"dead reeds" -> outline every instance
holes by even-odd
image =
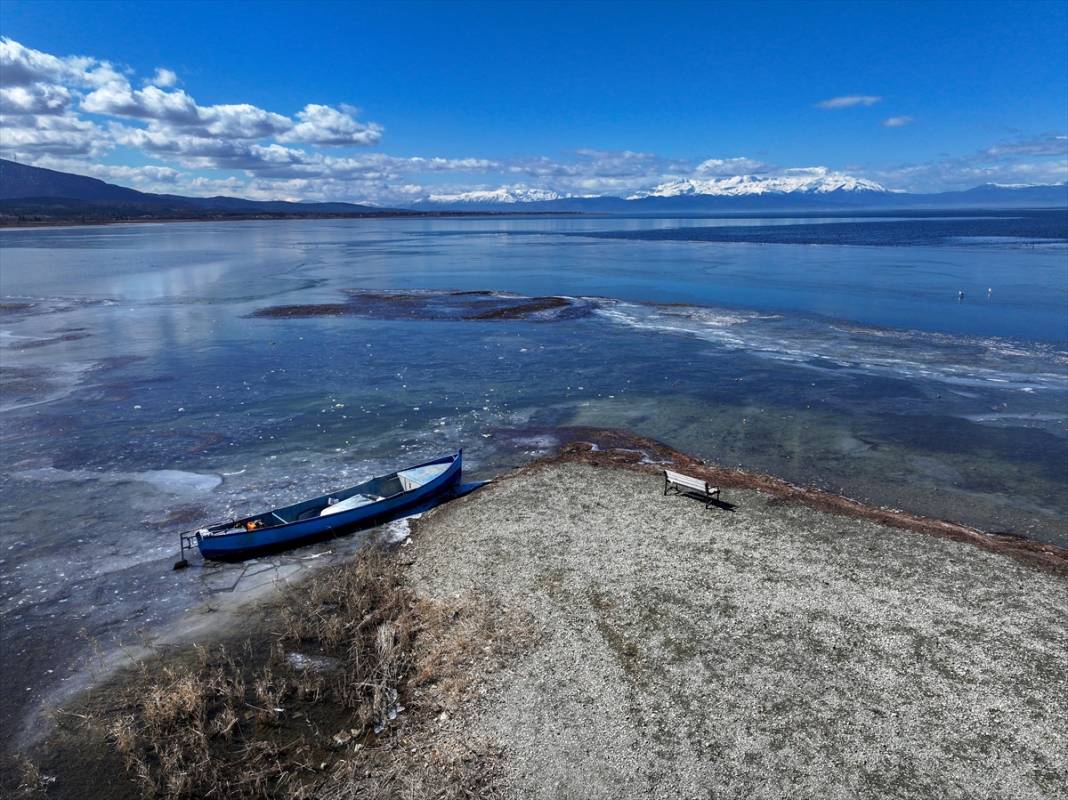
[[[390,556],[369,548],[348,565],[325,570],[301,585],[289,588],[262,631],[232,651],[220,646],[144,665],[123,692],[121,710],[110,714],[106,735],[144,796],[159,798],[246,798],[467,797],[495,795],[493,746],[488,742],[466,741],[464,734],[443,723],[476,694],[481,681],[526,640],[514,623],[488,603],[467,597],[446,605],[420,599],[404,582],[403,567]]]

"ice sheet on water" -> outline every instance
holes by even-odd
[[[85,470],[62,470],[49,466],[20,471],[13,474],[17,479],[47,482],[74,481],[96,481],[106,483],[127,483],[138,482],[148,484],[159,491],[172,495],[183,496],[202,494],[213,490],[223,482],[222,476],[211,473],[200,473],[177,470],[150,470],[139,472],[116,472]]]
[[[1068,366],[1068,352],[1037,342],[1020,343],[991,337],[968,337],[908,330],[891,330],[812,319],[686,306],[664,306],[605,301],[597,309],[598,318],[631,328],[670,335],[694,337],[724,350],[739,350],[760,358],[815,369],[850,370],[864,374],[934,381],[952,385],[1032,391],[1037,390],[1068,391],[1068,373],[1051,371],[1050,365]]]

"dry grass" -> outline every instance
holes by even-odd
[[[334,670],[303,670],[297,688],[303,697],[328,697],[353,713],[357,728],[364,730],[381,725],[397,701],[400,684],[409,671],[413,656],[413,639],[420,625],[414,595],[404,586],[401,566],[394,560],[369,549],[351,565],[333,570],[295,590],[281,610],[278,642],[334,659],[339,667]]]
[[[260,667],[252,681],[247,680],[247,667],[221,648],[202,652],[193,665],[166,666],[153,675],[143,666],[126,711],[110,719],[108,736],[145,796],[171,798],[296,796],[303,777],[316,772],[311,746],[297,739],[287,742],[264,731],[279,718],[278,702],[283,702],[291,687],[273,677],[271,665]]]
[[[367,550],[348,565],[324,571],[305,584],[290,589],[272,616],[273,627],[231,652],[221,646],[198,650],[191,657],[144,664],[123,691],[120,709],[109,714],[106,730],[111,747],[121,755],[142,796],[158,798],[376,798],[380,797],[455,798],[496,796],[495,748],[488,741],[469,741],[455,718],[464,705],[479,697],[481,682],[527,641],[526,628],[485,602],[468,596],[443,605],[419,599],[405,583],[402,564],[378,551]],[[294,663],[294,651],[305,659]]]
[[[16,757],[18,777],[18,781],[11,796],[13,800],[34,800],[47,797],[47,789],[54,782],[55,778],[43,774],[35,763],[24,757]]]

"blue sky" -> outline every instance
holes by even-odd
[[[969,187],[987,181],[1024,184],[1063,181],[1068,173],[1068,2],[987,3],[534,3],[124,3],[3,0],[0,10],[2,112],[0,147],[6,157],[97,176],[137,188],[203,194],[405,202],[422,196],[509,187],[562,194],[632,194],[677,181],[721,181],[739,173],[773,176],[811,167],[879,182],[889,188],[926,191]]]

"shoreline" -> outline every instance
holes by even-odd
[[[932,539],[962,544],[997,557],[1008,557],[997,570],[1032,569],[1055,580],[1068,576],[1068,550],[1014,536],[991,534],[951,522],[928,518],[893,509],[875,508],[828,492],[796,486],[778,478],[742,470],[714,467],[654,440],[618,430],[590,428],[566,428],[554,453],[509,471],[492,481],[486,488],[447,503],[410,522],[410,537],[402,542],[410,549],[376,536],[379,545],[391,549],[416,586],[426,582],[426,548],[440,548],[445,538],[456,535],[448,520],[493,504],[495,495],[556,470],[594,469],[606,481],[628,480],[621,476],[634,475],[647,482],[667,466],[707,480],[725,489],[758,498],[776,515],[792,518],[804,513],[829,521],[838,518],[881,529],[925,534]],[[266,635],[273,609],[328,570],[344,570],[353,560],[311,571],[295,582],[264,586],[262,595],[245,596],[235,607],[193,609],[198,625],[191,629],[179,620],[168,629],[182,628],[178,636],[162,636],[143,646],[110,653],[105,671],[70,701],[62,704],[86,715],[85,703],[113,703],[118,694],[129,690],[138,663],[150,662],[161,666],[188,663],[190,650],[209,649],[223,642],[234,648],[245,637]],[[46,752],[58,735],[68,736],[65,747],[73,746],[62,720],[57,727],[53,708],[53,722],[38,741],[29,743],[30,752]],[[910,546],[910,538],[882,537],[882,548],[923,546],[923,536]],[[559,525],[583,525],[581,514],[567,522],[560,516],[550,514],[544,518],[550,530]],[[925,563],[923,572],[939,573],[948,561],[936,559]],[[682,501],[671,507],[687,514],[699,504]],[[421,717],[412,723],[425,732],[432,721]],[[440,601],[453,596],[452,591],[431,593]],[[715,521],[720,510],[699,518]],[[963,551],[956,551],[965,562],[972,558]],[[451,712],[462,720],[464,712],[458,708]],[[622,645],[627,664],[630,645]],[[237,619],[242,621],[243,630],[234,630]],[[27,750],[24,741],[18,751]]]
[[[930,517],[895,508],[873,506],[826,490],[800,486],[772,475],[731,467],[720,467],[688,455],[656,440],[623,430],[582,427],[557,429],[573,436],[560,445],[557,453],[520,467],[518,472],[545,464],[572,462],[634,470],[649,473],[659,473],[666,466],[672,466],[722,488],[754,489],[788,502],[798,503],[817,510],[871,521],[894,528],[964,541],[992,552],[1000,553],[1063,575],[1068,575],[1068,548],[1035,540],[1023,534],[988,532],[957,522]]]

